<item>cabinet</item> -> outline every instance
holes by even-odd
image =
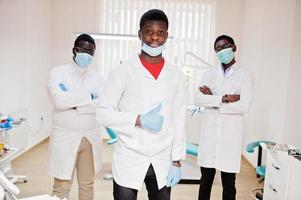
[[[269,149],[267,155],[266,172],[265,176],[264,191],[264,200],[301,200],[301,161],[294,157],[289,155],[287,151],[276,151]]]

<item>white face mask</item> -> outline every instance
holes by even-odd
[[[90,64],[91,64],[93,60],[93,56],[89,55],[91,54],[85,53],[76,53],[75,60],[78,65],[83,69],[87,69]]]
[[[218,52],[217,51],[217,56],[221,63],[225,64],[229,64],[233,59],[234,57],[234,53],[232,48],[227,48],[222,50]]]
[[[142,45],[142,51],[143,51],[150,56],[155,57],[160,55],[164,51],[166,47],[164,43],[163,45],[156,47],[152,47],[143,42]]]

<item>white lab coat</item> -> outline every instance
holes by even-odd
[[[100,169],[101,165],[102,129],[96,127],[97,123],[95,117],[96,106],[104,89],[104,82],[101,76],[89,69],[88,71],[84,72],[79,70],[75,63],[72,60],[71,64],[63,65],[53,68],[50,73],[48,84],[48,93],[53,106],[53,122],[49,145],[49,160],[48,171],[49,175],[65,180],[70,180],[71,178],[77,153],[82,137],[86,137],[92,145],[95,175]],[[60,82],[66,86],[67,92],[62,91],[59,87]],[[99,98],[92,100],[90,93],[97,94]]]
[[[113,162],[113,176],[115,181],[122,186],[139,190],[143,184],[145,175],[151,163],[155,171],[159,189],[165,186],[167,182],[168,171],[172,161],[183,159],[185,158],[185,100],[184,77],[180,71],[168,64],[165,64],[157,80],[156,81],[153,77],[141,63],[139,57],[135,57],[115,68],[110,73],[103,97],[97,112],[97,119],[100,123],[117,131],[118,135],[118,142],[114,145]],[[135,126],[136,119],[139,114],[147,112],[159,105],[162,102],[162,108],[160,112],[164,118],[163,126],[161,131],[157,133],[146,130]]]
[[[214,95],[204,95],[197,89],[195,101],[196,105],[206,107],[201,117],[201,125],[198,156],[198,165],[204,167],[217,169],[224,172],[238,173],[240,170],[241,152],[242,132],[242,124],[243,116],[249,109],[251,103],[253,80],[252,74],[235,63],[225,75],[221,65],[210,69],[204,73],[203,78],[199,86],[207,85],[211,90]],[[222,96],[225,94],[240,94],[240,100],[233,103],[222,103]]]

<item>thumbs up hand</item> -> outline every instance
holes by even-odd
[[[152,131],[157,132],[161,131],[163,123],[163,116],[159,113],[161,109],[162,105],[161,103],[160,105],[146,113],[140,115],[141,127],[145,129],[148,129]]]

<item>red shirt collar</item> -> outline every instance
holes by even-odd
[[[143,57],[139,56],[141,62],[144,67],[150,72],[153,77],[157,80],[164,65],[165,61],[162,57],[161,61],[159,63],[155,63],[155,64],[147,62]]]

